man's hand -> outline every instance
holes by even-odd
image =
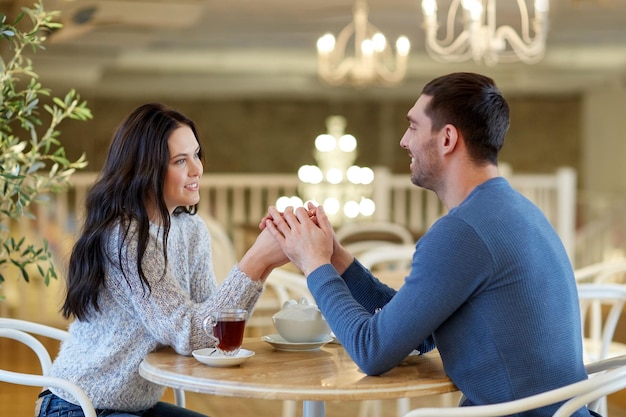
[[[265,226],[276,240],[287,257],[307,276],[320,266],[331,262],[333,251],[334,231],[322,207],[309,207],[309,209],[288,207],[283,214],[274,207],[270,207],[265,220]]]

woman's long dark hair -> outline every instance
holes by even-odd
[[[150,223],[146,205],[149,200],[153,206],[163,231],[162,237],[164,261],[167,266],[167,239],[170,226],[170,216],[163,197],[163,187],[170,158],[168,143],[169,136],[177,128],[183,125],[189,126],[198,140],[197,130],[194,122],[180,113],[160,104],[151,103],[138,107],[121,124],[113,137],[104,166],[98,179],[87,195],[86,202],[86,217],[81,234],[74,246],[69,261],[67,280],[66,298],[61,311],[66,319],[72,315],[81,320],[88,320],[89,316],[99,310],[98,295],[105,285],[106,267],[109,260],[116,256],[128,284],[131,285],[125,272],[121,246],[117,254],[106,253],[107,238],[118,222],[123,234],[120,238],[120,243],[129,239],[137,239],[137,270],[144,288],[150,286],[142,267],[142,260],[148,244]],[[183,212],[195,214],[198,209],[196,205],[189,207],[178,207],[175,214]],[[135,224],[136,230],[129,236],[131,223]],[[201,146],[199,157],[203,159]]]

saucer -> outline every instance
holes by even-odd
[[[285,339],[278,334],[274,334],[270,335],[262,336],[262,340],[268,343],[278,350],[287,351],[315,351],[320,349],[324,345],[332,341],[334,337],[329,337],[319,342],[302,342],[298,343],[286,341]]]
[[[255,352],[241,348],[237,355],[230,357],[222,356],[217,352],[215,348],[206,348],[204,349],[193,350],[192,354],[197,360],[207,365],[214,367],[227,367],[239,365],[251,357],[255,355]]]

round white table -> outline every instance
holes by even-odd
[[[433,352],[419,356],[410,356],[400,365],[380,376],[366,376],[355,364],[341,345],[330,343],[316,351],[280,351],[260,339],[246,338],[242,347],[256,352],[254,356],[239,366],[224,368],[211,367],[201,363],[194,358],[179,355],[169,348],[150,353],[140,365],[140,374],[148,380],[164,386],[195,392],[226,396],[279,400],[292,400],[303,401],[303,417],[325,417],[325,400],[381,400],[425,396],[456,391],[456,387],[445,373],[438,352]]]

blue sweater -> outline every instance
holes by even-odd
[[[379,375],[395,367],[415,348],[423,352],[438,348],[447,374],[468,399],[463,405],[492,404],[521,398],[588,378],[582,360],[582,341],[577,290],[570,261],[558,236],[542,212],[532,203],[511,187],[505,179],[499,177],[481,184],[457,207],[436,222],[417,243],[410,274],[397,292],[379,281],[356,260],[341,276],[330,264],[321,266],[308,276],[308,286],[333,331],[360,368],[369,375]],[[556,405],[518,416],[552,416]],[[589,412],[583,408],[576,416],[590,416]]]

